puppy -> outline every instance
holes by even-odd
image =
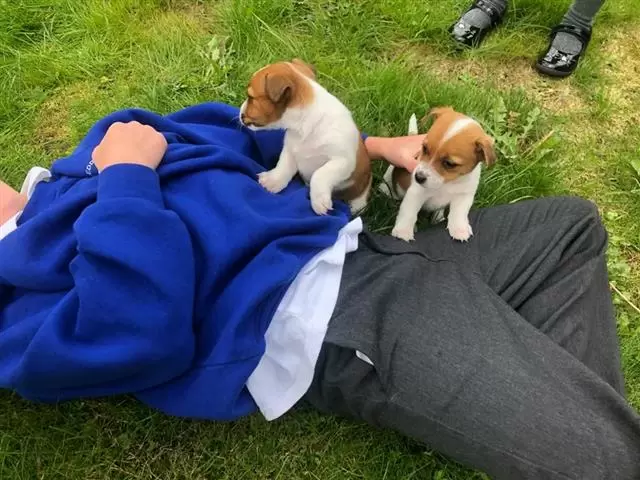
[[[310,188],[311,207],[316,214],[325,215],[333,207],[332,195],[348,202],[352,213],[360,212],[366,205],[372,182],[371,163],[360,134],[349,110],[335,97],[317,83],[314,68],[295,58],[292,62],[282,62],[268,65],[254,74],[248,85],[246,101],[241,105],[240,116],[241,123],[252,130],[271,129],[286,129],[283,150],[274,169],[259,174],[259,183],[270,192],[277,193],[284,189],[298,172]]]
[[[395,198],[403,198],[392,235],[406,241],[414,240],[414,229],[419,211],[423,209],[433,212],[435,222],[444,220],[444,210],[448,205],[449,209],[447,228],[452,238],[461,241],[467,241],[473,234],[468,217],[479,183],[482,163],[489,167],[495,163],[496,157],[493,138],[486,134],[476,121],[448,107],[432,109],[426,117],[433,116],[435,121],[426,135],[419,157],[420,163],[412,173],[400,168],[389,167],[384,176],[385,184],[381,184],[381,190]],[[410,122],[410,133],[417,134],[417,123],[414,115]]]

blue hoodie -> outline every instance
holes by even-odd
[[[51,402],[75,398],[131,393],[150,406],[177,416],[229,420],[254,412],[256,407],[245,385],[265,349],[264,334],[281,299],[297,273],[314,255],[335,242],[339,231],[348,221],[348,208],[340,202],[331,216],[316,216],[310,206],[307,187],[295,179],[280,195],[269,194],[256,182],[256,174],[274,165],[282,148],[283,132],[254,133],[238,126],[238,109],[220,104],[201,104],[164,117],[139,109],[114,113],[95,124],[73,154],[54,163],[51,182],[39,184],[18,222],[19,228],[0,242],[0,388],[12,389],[28,399]],[[157,173],[143,166],[115,165],[99,175],[91,162],[91,153],[112,123],[134,120],[150,125],[165,135],[169,146]]]

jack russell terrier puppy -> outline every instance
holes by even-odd
[[[277,193],[284,189],[298,172],[310,188],[311,207],[316,214],[325,215],[333,207],[332,195],[349,203],[352,213],[360,212],[366,205],[372,182],[371,163],[359,131],[349,110],[335,97],[317,83],[314,68],[295,58],[292,62],[282,62],[269,65],[256,72],[250,80],[247,91],[247,99],[242,105],[240,111],[241,123],[252,130],[269,129],[286,129],[283,150],[274,169],[259,174],[259,183],[270,192]]]
[[[486,134],[478,122],[448,107],[432,109],[426,117],[433,116],[435,120],[425,137],[419,157],[420,163],[412,173],[400,168],[389,167],[384,176],[384,183],[379,187],[383,192],[394,198],[403,198],[392,235],[406,241],[414,240],[414,229],[419,211],[423,209],[434,213],[434,221],[438,222],[444,220],[444,209],[449,206],[447,230],[453,238],[460,241],[467,241],[473,234],[468,218],[479,183],[482,163],[490,166],[495,163],[496,157],[493,138]],[[413,115],[409,127],[409,134],[417,134],[417,121]]]

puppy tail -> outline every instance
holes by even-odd
[[[409,121],[408,130],[408,135],[416,135],[419,133],[418,130],[418,125],[417,118],[415,114],[412,114]]]

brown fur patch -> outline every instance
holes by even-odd
[[[292,65],[301,72],[301,73],[314,80],[316,79],[316,71],[314,66],[296,58],[291,61]]]
[[[440,107],[433,110],[428,114],[435,117],[435,121],[427,133],[423,145],[426,147],[421,154],[420,161],[428,164],[442,176],[445,182],[449,182],[469,173],[476,167],[478,163],[483,161],[489,166],[495,162],[495,152],[493,146],[493,139],[487,135],[479,125],[475,122],[466,126],[452,137],[445,140],[448,130],[455,122],[469,118],[449,107]]]
[[[483,161],[488,168],[494,165],[497,159],[497,157],[494,146],[495,142],[493,138],[487,135],[482,135],[476,142],[476,153],[483,158],[479,161]]]
[[[406,193],[411,183],[411,178],[412,174],[407,170],[403,168],[394,168],[392,174],[392,183],[396,194],[398,194],[398,187],[402,188]]]
[[[266,67],[256,72],[250,81],[247,90],[248,98],[242,121],[247,125],[265,126],[278,121],[282,116],[287,108],[304,106],[312,102],[314,94],[308,78],[290,63],[280,62]]]
[[[456,113],[453,108],[449,107],[434,107],[421,119],[421,123],[426,123],[429,119],[433,117],[437,119],[439,117],[445,114],[454,114]]]
[[[337,197],[343,200],[348,201],[353,200],[359,197],[371,186],[372,180],[371,161],[363,141],[360,138],[357,153],[356,166],[354,171],[351,176],[352,185],[346,189],[337,193]]]

